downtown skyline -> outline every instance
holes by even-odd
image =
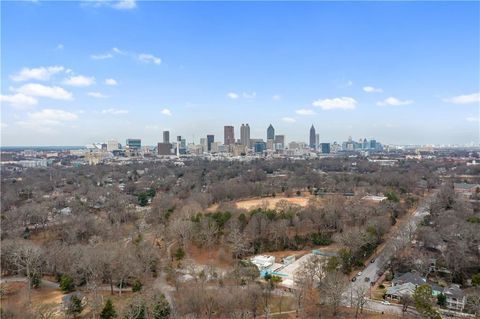
[[[237,139],[241,123],[250,123],[251,137],[265,138],[267,128],[270,123],[290,141],[309,141],[308,130],[313,123],[322,142],[345,141],[349,136],[378,138],[387,144],[479,144],[480,70],[480,40],[479,3],[399,3],[395,2],[333,3],[182,3],[138,2],[130,1],[56,2],[2,2],[2,69],[1,74],[2,146],[25,145],[80,145],[112,139],[141,138],[145,145],[153,145],[162,140],[163,130],[196,142],[210,133],[222,139],[225,125],[233,125]]]

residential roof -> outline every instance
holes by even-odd
[[[401,296],[404,295],[408,295],[412,296],[415,291],[416,287],[414,284],[407,282],[407,283],[390,287],[386,290],[386,294],[389,295]]]
[[[461,183],[454,183],[454,188],[457,189],[471,190],[476,188],[480,187],[480,185],[479,184]]]
[[[426,283],[426,279],[422,277],[416,273],[410,272],[408,272],[401,275],[393,280],[394,284],[412,283],[413,284],[418,286]]]
[[[455,286],[450,286],[452,287],[445,288],[443,292],[447,297],[461,299],[466,295],[464,293],[459,287]]]

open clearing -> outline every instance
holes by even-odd
[[[311,197],[270,197],[266,198],[261,198],[253,199],[238,201],[236,203],[237,208],[242,209],[251,210],[258,207],[266,207],[273,210],[280,201],[285,201],[289,203],[289,204],[293,204],[298,205],[303,207],[307,206],[308,202]]]

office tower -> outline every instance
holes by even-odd
[[[170,137],[169,131],[163,131],[163,143],[170,143],[169,137]]]
[[[231,145],[235,143],[234,132],[234,127],[232,126],[224,126],[224,145]]]
[[[330,143],[321,143],[320,146],[322,154],[329,154],[330,152]]]
[[[375,139],[371,139],[370,142],[370,149],[375,150],[377,147],[377,143]]]
[[[272,125],[270,124],[268,128],[267,129],[267,141],[270,140],[274,140],[275,135],[275,131]]]
[[[368,149],[369,147],[368,142],[366,138],[364,138],[363,143],[363,149]]]
[[[309,147],[312,149],[316,148],[315,147],[315,138],[316,132],[314,127],[312,123],[312,125],[310,129],[309,143]]]
[[[315,136],[315,149],[318,150],[320,149],[320,137],[318,133]]]
[[[250,147],[250,129],[249,124],[242,124],[241,129],[241,136],[240,140],[241,144],[245,146]]]
[[[208,147],[207,139],[205,138],[200,138],[200,145],[202,146],[203,152],[206,152]]]
[[[126,147],[130,149],[137,149],[137,150],[141,149],[141,139],[127,139],[126,142]]]
[[[158,143],[157,146],[157,151],[158,155],[171,155],[172,144],[171,143],[167,143],[163,142],[165,143]]]
[[[119,144],[117,140],[108,140],[107,143],[107,151],[112,152],[119,149]]]
[[[267,144],[265,142],[261,141],[257,141],[252,145],[254,145],[254,149],[255,153],[262,153],[266,150],[267,146]]]
[[[211,146],[214,141],[214,135],[207,135],[207,149],[210,153],[211,149]]]
[[[275,149],[278,150],[283,150],[285,147],[285,135],[275,135],[274,141]]]

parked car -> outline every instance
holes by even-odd
[[[350,280],[353,282],[357,281],[356,280],[356,277],[354,277]]]
[[[370,263],[374,263],[375,262],[375,258],[372,258],[370,261]]]
[[[367,282],[371,281],[370,280],[370,278],[369,277],[365,277],[364,281]]]
[[[361,270],[360,272],[357,273],[357,276],[361,276],[362,274]]]
[[[382,300],[382,304],[386,305],[390,305],[392,304],[388,301],[384,300],[383,302]]]

